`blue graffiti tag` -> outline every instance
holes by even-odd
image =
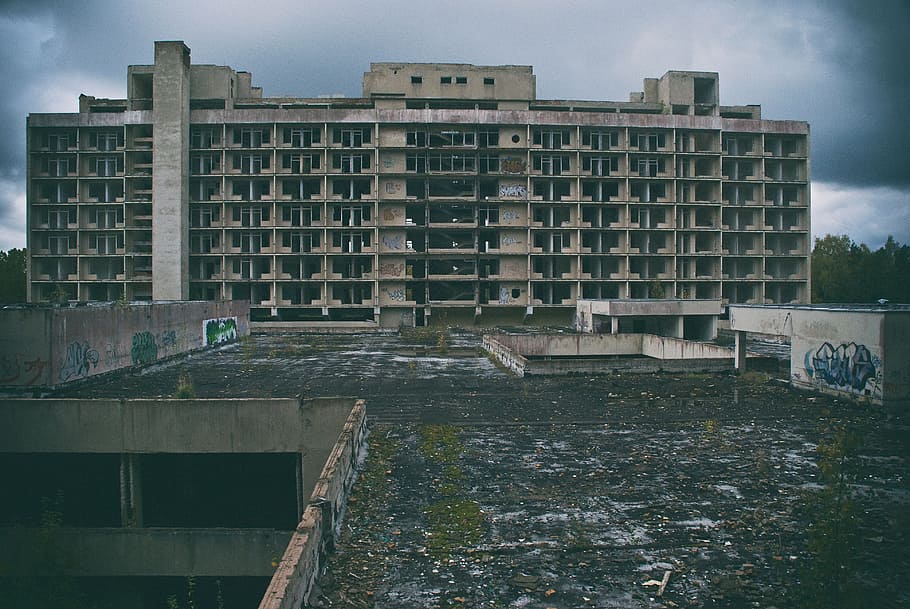
[[[874,357],[866,346],[853,343],[843,344],[835,348],[831,343],[825,342],[815,351],[808,351],[804,357],[805,368],[809,377],[836,387],[857,390],[863,390],[870,379],[874,379],[876,375],[876,367],[879,362],[878,358]]]

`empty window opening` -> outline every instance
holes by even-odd
[[[484,77],[483,80],[483,84],[486,85],[494,85],[496,80],[492,77]]]
[[[412,76],[411,77],[411,83],[414,84],[422,84],[423,81],[422,76],[414,75]]]

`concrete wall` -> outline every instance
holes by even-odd
[[[221,577],[244,576],[269,577],[275,572],[271,562],[283,553],[292,532],[269,529],[84,528],[69,528],[45,529],[10,527],[0,529],[0,547],[15,549],[16,560],[4,561],[4,575],[34,575],[42,571],[42,562],[47,560],[48,552],[53,552],[57,565],[62,566],[62,574],[74,576],[214,576]]]
[[[811,307],[754,307],[730,305],[730,329],[737,331],[791,336],[790,377],[794,385],[843,394],[876,402],[910,400],[910,309]]]
[[[142,576],[276,576],[270,589],[272,598],[305,598],[336,535],[358,463],[366,444],[366,411],[364,402],[345,398],[320,398],[303,401],[297,399],[201,400],[10,400],[0,403],[0,452],[223,453],[302,452],[304,469],[314,473],[297,480],[298,492],[311,499],[298,505],[303,517],[295,532],[257,529],[144,528],[140,525],[121,528],[58,527],[51,530],[16,527],[0,528],[0,563],[16,564],[15,573],[32,574],[49,555],[71,575]],[[131,501],[132,491],[121,478],[121,503]],[[283,553],[284,557],[277,573],[271,563]]]
[[[520,376],[528,374],[563,374],[614,370],[649,372],[659,370],[720,370],[732,368],[733,354],[731,350],[711,344],[693,342],[669,337],[644,334],[565,334],[557,335],[531,334],[527,335],[500,335],[484,336],[482,346],[505,366]]]
[[[147,364],[219,342],[226,342],[249,334],[249,306],[245,301],[222,301],[216,302],[188,301],[178,302],[134,303],[124,306],[110,304],[70,307],[41,306],[0,309],[0,385],[18,387],[50,387],[130,366]],[[207,320],[216,320],[215,326],[206,327]],[[217,320],[230,320],[219,327]]]
[[[332,548],[339,529],[349,491],[355,479],[356,467],[366,447],[365,405],[361,400],[354,407],[326,462],[318,481],[310,497],[310,501],[285,551],[258,609],[296,609],[307,604],[317,577],[322,570],[327,554]]]
[[[322,398],[302,401],[296,398],[237,399],[137,399],[133,400],[43,399],[8,399],[0,402],[0,452],[125,453],[230,453],[307,452],[312,454],[308,461],[318,460],[318,471],[331,449],[341,425],[351,408],[351,398]]]

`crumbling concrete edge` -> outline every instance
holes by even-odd
[[[333,548],[350,491],[356,476],[357,466],[367,445],[366,409],[364,400],[357,400],[323,468],[309,501],[260,603],[259,609],[298,609],[307,605],[309,598],[327,555]]]

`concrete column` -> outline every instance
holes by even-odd
[[[120,499],[121,527],[143,527],[141,468],[139,454],[121,454],[120,475]]]
[[[611,334],[619,334],[619,318],[614,316],[610,317],[611,329]]]
[[[304,477],[303,454],[299,452],[296,456],[295,470],[297,501],[297,509],[298,519],[301,518],[306,507],[308,497],[307,499],[304,494]]]
[[[159,42],[155,42],[155,63],[153,81],[153,169],[152,242],[152,296],[154,300],[187,300],[189,296],[189,189],[188,182],[189,162],[190,50],[181,42]]]
[[[684,316],[680,315],[675,318],[675,331],[674,338],[684,339]]]
[[[739,372],[746,372],[746,331],[735,331],[735,345],[734,349],[735,369]]]

